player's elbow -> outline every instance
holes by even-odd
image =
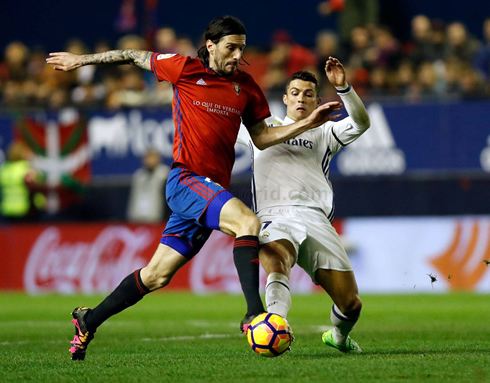
[[[364,132],[370,128],[371,124],[371,122],[368,114],[366,113],[363,117],[358,119],[358,121],[356,121],[358,129]]]
[[[260,139],[256,139],[254,140],[253,141],[254,145],[260,150],[263,150],[271,146],[272,144],[269,143]]]
[[[366,111],[364,118],[363,118],[361,127],[365,130],[369,129],[371,125],[371,123],[370,118]]]
[[[260,150],[264,150],[271,146],[271,145],[264,144],[260,144],[255,146]]]

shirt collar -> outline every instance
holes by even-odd
[[[284,119],[284,123],[288,125],[291,124],[295,123],[297,121],[295,121],[289,117],[287,115]]]

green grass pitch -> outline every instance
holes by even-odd
[[[72,362],[68,351],[73,335],[70,312],[77,305],[95,306],[102,297],[60,296],[29,297],[22,294],[0,294],[0,382],[249,382],[449,382],[490,382],[490,300],[488,295],[467,294],[395,295],[362,296],[364,304],[363,314],[352,335],[363,349],[363,355],[346,355],[321,344],[321,333],[330,325],[329,314],[331,302],[324,294],[293,296],[293,305],[288,318],[296,338],[291,351],[277,358],[264,358],[252,353],[244,335],[239,335],[238,324],[244,312],[244,300],[241,296],[219,295],[198,296],[187,293],[155,293],[102,325],[90,345],[85,362]]]

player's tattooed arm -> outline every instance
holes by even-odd
[[[151,70],[150,61],[152,53],[153,52],[131,49],[126,50],[119,50],[109,51],[97,54],[82,55],[81,57],[82,65],[105,64],[129,64],[134,65],[146,70]]]
[[[269,146],[264,146],[263,143],[265,137],[268,133],[269,128],[264,119],[256,124],[250,127],[247,127],[247,129],[255,146],[259,149],[262,150],[268,147]]]
[[[264,120],[252,126],[249,130],[250,135],[253,136],[258,136],[263,132],[269,129],[268,128],[268,127]]]
[[[96,54],[76,55],[66,52],[62,52],[50,53],[50,57],[46,60],[48,64],[52,64],[55,70],[66,71],[71,71],[86,65],[109,64],[117,64],[115,65],[129,64],[134,65],[146,70],[151,70],[151,58],[152,52],[132,49],[126,50],[116,50],[104,52]]]
[[[342,109],[342,104],[339,102],[330,102],[320,106],[313,111],[310,116],[302,120],[297,121],[290,125],[278,127],[268,127],[264,120],[248,128],[252,140],[254,144],[258,149],[263,150],[271,146],[281,143],[297,136],[306,131],[317,127],[330,120],[338,119],[342,115],[340,114],[330,115]]]

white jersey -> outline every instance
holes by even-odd
[[[255,147],[250,139],[249,145],[253,153],[253,161],[252,165],[253,175],[252,181],[253,207],[256,214],[266,208],[282,206],[301,206],[321,209],[331,223],[333,221],[335,206],[333,189],[328,177],[332,157],[344,146],[354,141],[369,128],[369,118],[366,110],[362,102],[350,85],[345,91],[338,91],[347,111],[350,116],[337,122],[330,121],[319,127],[305,132],[294,138],[261,151]],[[268,123],[272,125],[271,129],[281,129],[282,126],[295,122],[287,116],[282,123],[276,118],[274,122],[269,119]]]

